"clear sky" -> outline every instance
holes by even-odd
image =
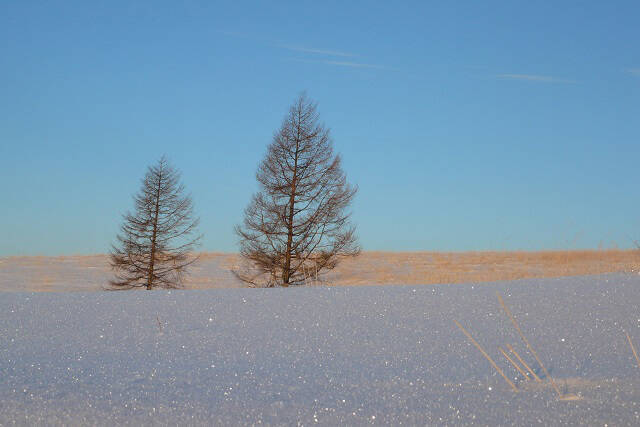
[[[201,219],[204,251],[237,251],[233,229],[254,191],[256,166],[290,105],[302,90],[318,103],[321,118],[331,128],[336,150],[342,154],[348,179],[360,188],[352,209],[364,250],[478,250],[630,247],[640,231],[640,1],[468,1],[364,2],[346,1],[243,2],[183,1],[17,1],[0,2],[0,256],[26,254],[78,254],[107,252],[147,166],[165,153],[180,171]]]

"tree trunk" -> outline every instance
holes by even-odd
[[[283,286],[287,287],[289,285],[291,272],[291,255],[293,243],[293,225],[294,209],[297,179],[297,170],[299,154],[299,148],[300,132],[299,119],[298,121],[298,126],[296,138],[296,148],[294,160],[293,173],[291,188],[291,192],[289,200],[288,231],[287,246],[285,256],[285,265],[283,273]]]
[[[162,172],[161,170],[158,178],[158,182],[156,194],[156,199],[154,217],[153,226],[153,230],[151,244],[151,249],[149,271],[147,283],[146,290],[152,290],[155,258],[156,247],[157,229],[158,220],[159,214],[159,204],[160,192],[162,177]]]
[[[283,274],[283,286],[288,286],[290,280],[291,258],[291,251],[293,240],[293,224],[292,226],[293,216],[294,197],[292,193],[289,204],[290,206],[288,220],[289,220],[288,231],[287,245],[285,255],[285,264]],[[292,189],[296,187],[293,184]]]

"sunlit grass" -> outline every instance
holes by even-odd
[[[640,250],[582,250],[577,251],[505,252],[465,252],[455,253],[433,252],[364,252],[357,258],[344,260],[335,270],[323,275],[317,283],[334,286],[401,284],[472,283],[508,280],[598,274],[614,272],[640,272]],[[38,256],[5,257],[0,259],[0,290],[49,291],[79,291],[100,290],[107,282],[111,276],[107,255],[75,255],[50,257]],[[236,287],[244,286],[230,274],[230,270],[240,262],[238,254],[205,252],[200,255],[200,262],[192,267],[185,283],[185,288],[198,289]]]

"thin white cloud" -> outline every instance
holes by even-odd
[[[263,37],[259,37],[248,33],[233,31],[218,30],[217,32],[222,35],[235,38],[248,39],[263,45],[299,52],[316,54],[321,55],[345,57],[352,57],[356,56],[355,54],[338,50],[326,49],[321,49],[312,47],[308,47],[286,44]]]
[[[498,74],[497,77],[501,79],[510,80],[517,80],[537,82],[550,83],[577,83],[573,80],[561,79],[556,77],[550,76],[541,75],[525,74]]]
[[[323,55],[331,56],[348,57],[354,57],[355,55],[351,53],[333,50],[304,47],[284,45],[278,45],[278,47],[293,51]]]
[[[298,62],[310,63],[321,64],[344,67],[353,68],[365,68],[369,69],[392,70],[396,70],[393,68],[376,64],[361,63],[357,62],[347,61],[323,60],[313,60],[296,58],[291,60]]]
[[[278,42],[268,41],[263,38],[259,38],[242,32],[218,30],[218,33],[230,37],[251,40],[265,46],[309,54],[331,56],[346,58],[358,57],[353,53],[343,51],[327,49],[323,49],[285,44]],[[298,62],[312,63],[329,65],[352,68],[362,68],[388,70],[395,70],[394,68],[376,64],[365,63],[350,61],[323,59],[313,59],[295,58],[290,60]]]
[[[627,68],[625,71],[630,74],[634,75],[635,76],[639,76],[640,78],[640,68]]]
[[[348,61],[337,61],[327,60],[322,62],[329,65],[333,65],[346,67],[357,68],[361,68],[382,69],[391,69],[385,66],[374,64],[361,63]]]

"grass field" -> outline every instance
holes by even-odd
[[[319,278],[317,282],[311,277],[308,284],[321,284],[334,286],[404,284],[462,283],[599,274],[613,272],[640,272],[640,250],[586,250],[581,251],[501,252],[471,252],[453,253],[431,252],[364,252],[357,258],[345,260],[337,269]],[[52,257],[36,256],[12,257],[0,258],[0,291],[87,291],[103,289],[111,276],[107,255],[81,255]],[[202,253],[199,263],[193,266],[185,284],[185,288],[198,289],[244,287],[231,273],[232,269],[240,263],[238,254],[218,253]]]
[[[464,252],[460,253],[422,252],[393,253],[387,252],[367,252],[357,259],[345,261],[330,277],[339,285],[378,284],[423,284],[484,282],[530,278],[556,277],[599,274],[613,272],[636,272],[640,270],[640,252],[627,250],[584,250],[578,251],[505,252]]]

